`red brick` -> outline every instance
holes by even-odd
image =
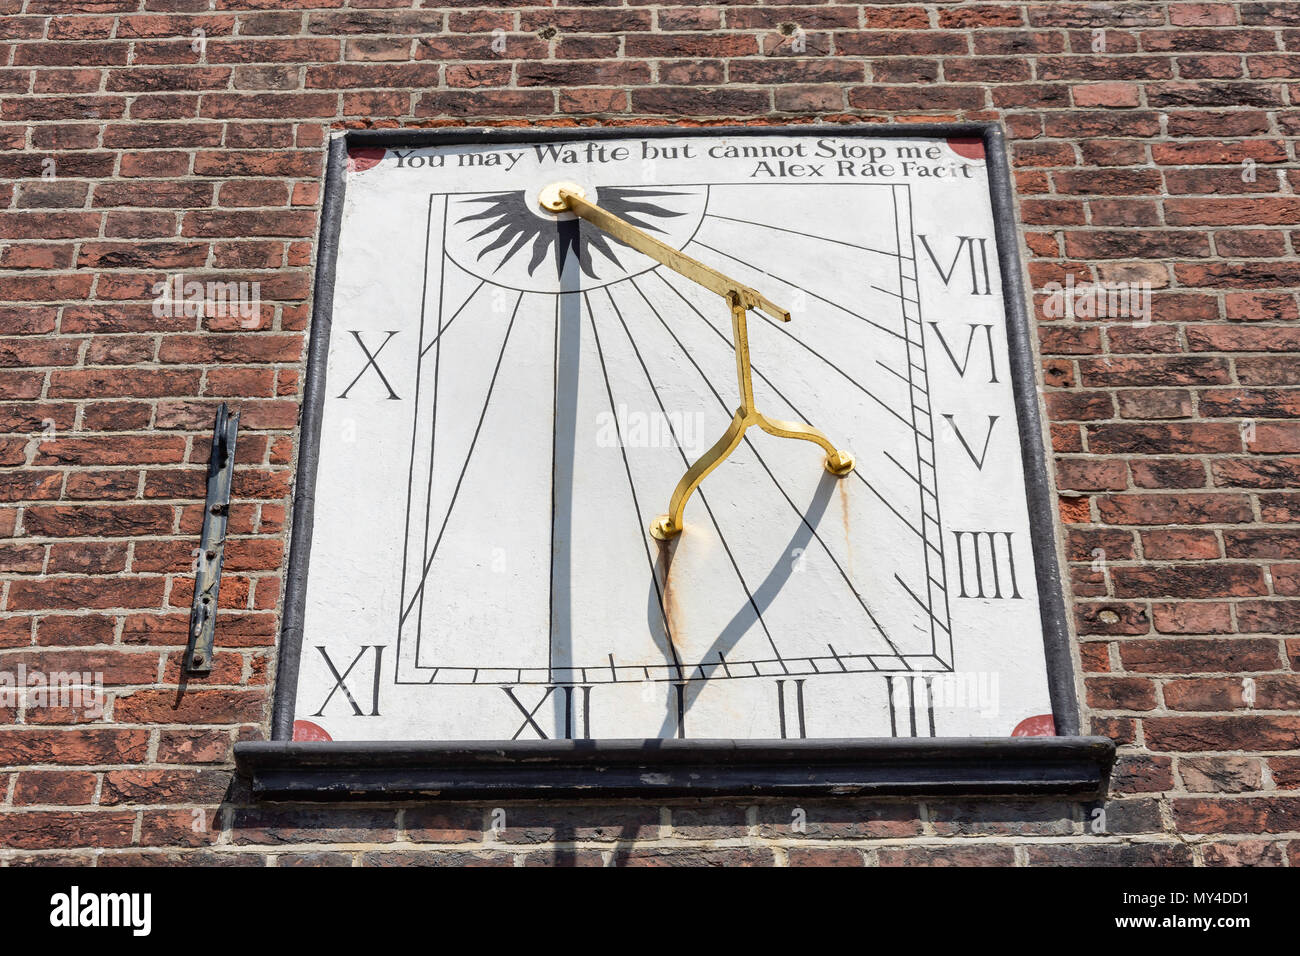
[[[862,850],[845,847],[838,848],[834,847],[824,848],[816,847],[791,847],[786,852],[788,866],[806,866],[829,867],[861,866],[865,864]]]
[[[1112,569],[1111,574],[1115,596],[1120,597],[1179,597],[1183,598],[1246,597],[1265,595],[1268,589],[1262,568],[1250,565],[1227,563],[1217,564],[1123,567]]]
[[[1251,632],[1283,634],[1300,630],[1300,601],[1250,601],[1239,604],[1237,613],[1239,628],[1242,632]]]
[[[1120,417],[1132,419],[1168,419],[1192,417],[1193,410],[1190,391],[1173,389],[1143,390],[1128,389],[1117,392]]]
[[[1233,423],[1143,424],[1121,423],[1115,424],[1089,425],[1086,430],[1090,452],[1101,455],[1130,454],[1202,454],[1238,452],[1243,448],[1241,430]]]
[[[946,846],[922,846],[882,848],[879,852],[879,865],[888,867],[897,866],[913,867],[954,866],[970,867],[977,866],[1011,866],[1014,862],[1014,852],[1011,847],[991,844],[964,845],[958,844]]]
[[[1300,198],[1288,197],[1270,198],[1196,199],[1170,199],[1165,202],[1166,218],[1169,225],[1264,225],[1268,224],[1289,225],[1294,224],[1300,216]]]
[[[1291,385],[1300,384],[1300,363],[1295,362],[1292,357],[1263,356],[1265,357],[1242,357],[1234,360],[1239,381],[1245,385]]]
[[[1221,326],[1212,325],[1187,328],[1188,345],[1195,351],[1265,351],[1292,352],[1300,350],[1300,329],[1250,326]]]
[[[1206,485],[1206,467],[1201,461],[1193,459],[1167,458],[1157,459],[1135,459],[1128,462],[1134,486],[1138,488],[1170,489],[1175,488],[1200,488]]]
[[[219,803],[228,784],[229,775],[223,771],[182,769],[160,770],[115,770],[105,773],[99,803],[104,806],[127,804],[182,804],[188,807],[196,804]]]
[[[1145,634],[1150,631],[1150,620],[1145,605],[1129,604],[1108,601],[1101,603],[1076,603],[1075,612],[1076,622],[1079,632],[1085,634],[1136,635]]]
[[[57,730],[28,728],[0,728],[0,757],[6,764],[17,765],[54,763],[72,765],[139,763],[146,758],[150,733],[144,730],[88,729]]]
[[[223,763],[229,758],[231,745],[229,733],[225,731],[198,730],[161,731],[158,752],[158,762],[183,764],[202,763]]]
[[[165,584],[161,577],[138,577],[99,579],[90,577],[48,576],[36,581],[18,580],[10,585],[8,607],[13,610],[144,608],[161,608]]]
[[[1266,488],[1285,488],[1294,486],[1300,473],[1300,458],[1249,459],[1217,459],[1211,462],[1211,474],[1213,483],[1220,487]]]
[[[1243,292],[1239,293],[1228,293],[1224,295],[1225,315],[1228,319],[1238,321],[1280,321],[1300,319],[1300,311],[1297,307],[1295,295],[1286,293]]]
[[[56,771],[25,771],[19,774],[14,793],[14,805],[74,806],[90,804],[94,798],[98,777],[90,772],[60,770]]]
[[[1173,803],[1175,820],[1185,831],[1196,833],[1267,833],[1292,831],[1300,825],[1300,797],[1250,797],[1228,800],[1224,799],[1214,800],[1199,798],[1176,799]]]
[[[21,812],[0,813],[0,841],[7,847],[19,849],[47,849],[79,844],[100,847],[117,847],[130,845],[136,814],[129,812],[94,812],[42,811],[28,810]]]
[[[1222,557],[1221,549],[1215,531],[1196,529],[1160,529],[1162,530],[1143,531],[1140,535],[1144,557],[1153,560],[1201,560]]]
[[[1098,509],[1103,520],[1109,523],[1141,525],[1222,523],[1227,524],[1247,523],[1253,520],[1253,510],[1246,496],[1226,494],[1164,495],[1147,494],[1105,496],[1099,500]]]
[[[1128,483],[1127,469],[1122,461],[1103,461],[1090,458],[1084,459],[1068,459],[1059,459],[1056,466],[1057,488],[1085,491],[1124,490]]]
[[[1108,677],[1106,678],[1089,678],[1085,683],[1087,705],[1095,709],[1104,710],[1148,711],[1156,707],[1155,685],[1151,680],[1129,677]]]
[[[1111,82],[1106,83],[1085,84],[1072,87],[1072,97],[1075,105],[1080,108],[1097,107],[1124,108],[1140,106],[1138,85],[1130,83]]]
[[[1088,360],[1080,362],[1083,384],[1093,386],[1144,385],[1225,384],[1231,379],[1226,360],[1217,358],[1182,356],[1170,358],[1148,357],[1130,359]]]

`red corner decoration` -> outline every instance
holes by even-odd
[[[1014,737],[1055,737],[1056,733],[1053,716],[1049,713],[1026,718],[1016,725],[1010,736]]]
[[[985,160],[985,150],[982,140],[978,137],[949,137],[946,141],[948,146],[958,155],[964,158],[974,160]]]
[[[293,725],[293,741],[326,742],[333,740],[330,734],[323,728],[313,722],[305,720],[296,720]]]
[[[380,147],[353,147],[348,150],[347,170],[351,173],[362,172],[372,168],[380,163],[386,154],[387,150]]]

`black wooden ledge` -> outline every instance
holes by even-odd
[[[1023,738],[946,738],[783,740],[555,740],[516,742],[242,742],[235,745],[236,767],[250,782],[254,798],[273,800],[380,800],[442,798],[652,797],[745,795],[752,796],[815,795],[1048,795],[1101,798],[1115,754],[1114,742],[1105,737],[1027,737]]]

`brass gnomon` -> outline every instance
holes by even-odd
[[[808,424],[770,419],[755,409],[746,321],[748,310],[757,309],[782,322],[790,322],[790,314],[753,289],[696,260],[589,201],[580,185],[561,181],[542,188],[538,205],[552,213],[569,211],[627,245],[724,298],[730,307],[741,403],[725,433],[681,478],[671,496],[668,513],[655,518],[649,530],[656,539],[667,540],[683,531],[683,515],[688,500],[704,479],[738,447],[747,429],[753,425],[774,436],[812,441],[827,451],[824,466],[831,473],[842,477],[854,469],[855,457],[846,450],[837,449],[823,432]]]

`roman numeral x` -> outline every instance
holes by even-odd
[[[387,390],[389,400],[401,400],[394,390],[377,362],[377,357],[383,350],[397,331],[388,331],[384,342],[372,353],[363,341],[359,332],[351,331],[352,335],[368,360],[361,370],[338,397],[344,399],[348,398],[348,393],[368,370],[373,368]]]

